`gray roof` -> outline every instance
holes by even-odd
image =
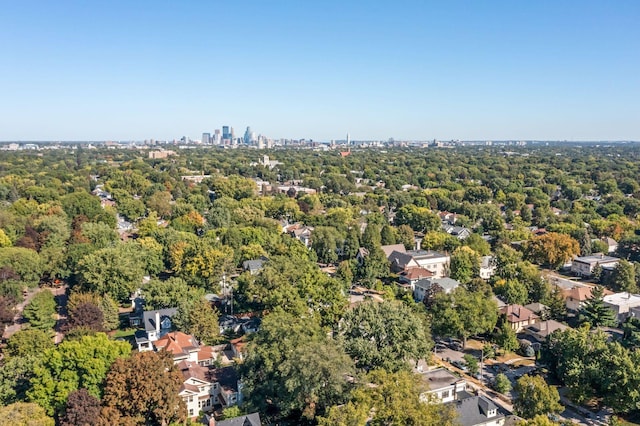
[[[229,419],[216,422],[216,426],[261,426],[262,424],[260,418],[259,413],[251,413],[253,414],[244,415],[237,417]]]
[[[458,377],[446,369],[442,368],[436,369],[422,374],[422,382],[426,384],[429,388],[429,390],[434,391],[451,386],[455,384],[460,382],[464,382],[465,380]]]
[[[482,395],[478,396],[473,396],[458,400],[456,404],[457,420],[460,425],[465,426],[471,426],[480,425],[489,422],[493,422],[498,419],[503,418],[505,415],[493,401]],[[488,418],[488,412],[496,409],[496,415]]]
[[[458,287],[461,283],[458,281],[448,277],[442,278],[427,278],[419,280],[415,283],[415,287],[430,288],[434,285],[437,285],[448,293]]]
[[[143,322],[145,331],[152,331],[156,329],[156,313],[158,313],[161,321],[164,317],[172,318],[177,312],[177,308],[167,308],[163,309],[149,311],[145,311],[143,314]]]
[[[403,268],[413,259],[411,255],[397,251],[393,251],[388,257],[389,262],[393,264],[395,264]]]
[[[251,260],[248,260],[244,261],[242,265],[244,270],[249,272],[253,274],[259,272],[263,267],[263,265],[265,261],[265,259],[255,259]]]

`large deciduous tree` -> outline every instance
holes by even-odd
[[[125,357],[132,351],[129,343],[121,341],[111,341],[104,333],[99,333],[94,336],[85,336],[78,340],[65,341],[55,348],[45,350],[34,368],[35,377],[31,380],[31,389],[27,392],[29,399],[38,403],[51,415],[62,410],[70,392],[80,388],[86,388],[90,394],[99,398],[102,393],[103,381],[111,365],[116,359]]]
[[[466,246],[463,246],[456,249],[451,256],[450,271],[450,277],[464,284],[469,282],[473,278],[479,276],[480,266],[480,256],[472,249]]]
[[[533,376],[525,375],[516,382],[515,390],[518,395],[514,402],[514,408],[517,415],[529,419],[541,414],[557,413],[562,411],[563,407],[560,403],[560,398],[557,389],[547,384],[541,376]]]
[[[120,358],[114,362],[105,379],[104,386],[103,405],[116,411],[122,418],[132,420],[139,424],[152,424],[166,426],[173,422],[184,422],[186,411],[184,403],[178,393],[183,381],[183,377],[175,366],[170,353],[164,352],[143,352],[135,354],[129,358]]]
[[[0,408],[0,425],[25,426],[54,426],[55,422],[53,418],[49,417],[45,412],[43,408],[34,403],[17,402]]]
[[[468,337],[477,334],[492,331],[496,324],[498,317],[498,309],[495,301],[478,292],[471,292],[462,287],[458,287],[449,294],[441,293],[436,296],[430,311],[432,326],[436,335],[462,338],[465,345]]]
[[[416,361],[426,356],[429,352],[433,345],[430,336],[430,330],[424,319],[414,313],[411,309],[400,303],[390,302],[378,303],[373,302],[359,304],[355,309],[348,311],[339,325],[339,333],[344,342],[345,349],[352,357],[358,367],[368,370],[378,368],[383,368],[389,371],[395,371],[408,368],[410,360]]]
[[[313,318],[294,316],[277,310],[266,317],[250,345],[247,358],[240,367],[248,402],[251,408],[265,412],[275,412],[274,418],[288,417],[312,419],[316,416],[323,414],[326,408],[332,405],[343,403],[350,387],[349,378],[353,373],[353,363],[333,339],[329,338]]]
[[[352,393],[351,399],[347,404],[331,407],[326,416],[319,419],[319,426],[347,426],[363,424],[397,426],[411,425],[418,426],[452,426],[456,424],[455,411],[452,406],[435,403],[426,403],[420,400],[420,386],[417,378],[414,374],[403,371],[392,373],[382,370],[375,370],[366,376],[366,385],[362,385]]]
[[[564,264],[574,256],[580,253],[580,247],[577,241],[568,235],[558,233],[551,232],[534,238],[527,245],[527,254],[532,261],[542,264],[547,265],[551,268],[557,269]]]
[[[100,400],[94,396],[88,393],[86,389],[82,388],[72,392],[68,396],[65,408],[64,413],[60,418],[60,426],[94,426],[100,415]]]

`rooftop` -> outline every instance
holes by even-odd
[[[616,293],[604,296],[603,301],[608,304],[622,306],[627,305],[631,305],[636,306],[640,305],[640,295],[633,294],[626,292],[619,292],[621,293]]]
[[[464,382],[465,380],[455,375],[448,370],[444,368],[439,368],[422,374],[422,382],[428,386],[429,390],[433,391],[447,387],[453,385],[457,383]]]

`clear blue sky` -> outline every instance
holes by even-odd
[[[185,135],[195,138],[228,123],[241,135],[248,124],[257,132],[276,138],[344,139],[348,131],[353,139],[457,139],[640,140],[640,0],[522,1],[364,1],[304,0],[238,1],[0,0],[0,140],[112,140],[171,139]]]

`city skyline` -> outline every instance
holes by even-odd
[[[0,141],[59,140],[170,140],[184,135],[195,140],[221,126],[215,123],[236,123],[236,138],[243,135],[247,126],[266,137],[326,141],[343,139],[348,132],[352,140],[570,140],[640,140],[640,74],[640,29],[635,25],[640,15],[640,4],[633,1],[604,2],[588,1],[538,2],[530,4],[507,2],[417,2],[382,3],[329,1],[318,4],[299,2],[220,4],[194,1],[184,5],[165,2],[122,2],[97,3],[28,1],[7,3],[0,18],[0,44],[4,57],[0,69]]]

